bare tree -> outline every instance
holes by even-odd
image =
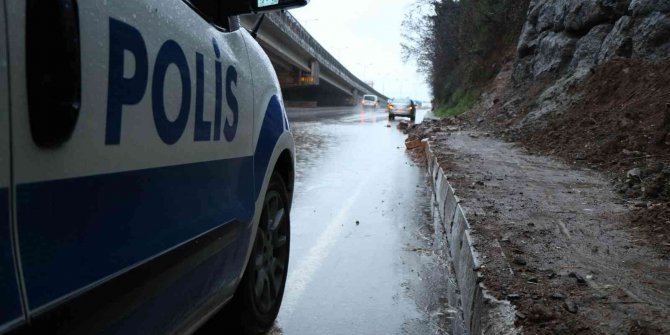
[[[412,59],[416,61],[420,71],[428,74],[433,93],[437,100],[448,103],[456,92],[469,90],[481,85],[493,76],[492,70],[487,61],[497,56],[500,51],[515,45],[526,15],[529,0],[417,0],[406,13],[402,25],[402,56],[405,61]]]

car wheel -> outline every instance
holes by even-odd
[[[290,226],[288,200],[286,188],[283,179],[276,171],[272,176],[265,197],[255,240],[251,255],[241,282],[231,303],[227,308],[234,316],[231,321],[239,324],[234,327],[244,334],[258,334],[266,332],[272,327],[280,308],[286,281],[289,258],[290,234]]]

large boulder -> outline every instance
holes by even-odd
[[[517,46],[518,57],[521,58],[531,55],[535,52],[537,46],[538,40],[538,35],[535,26],[528,20],[524,25]]]
[[[606,11],[612,15],[611,19],[615,19],[625,15],[630,5],[631,0],[600,0],[599,3],[604,9]]]
[[[623,16],[618,20],[603,42],[598,55],[598,63],[603,63],[615,57],[624,57],[629,58],[632,54],[632,37],[630,36],[633,20],[628,16]]]
[[[539,14],[540,11],[543,6],[543,2],[539,0],[530,0],[529,5],[527,16],[527,22],[532,24],[533,26],[537,25]]]
[[[571,63],[570,62],[569,72],[578,71],[589,71],[598,64],[598,57],[604,40],[612,29],[613,25],[609,24],[602,24],[594,27],[583,37],[577,42]]]
[[[601,0],[576,0],[571,3],[565,16],[564,25],[566,30],[576,32],[585,32],[590,30],[595,25],[608,21],[610,17],[610,14],[605,6],[601,6]]]
[[[575,102],[580,100],[582,96],[569,89],[586,77],[577,73],[574,75],[564,76],[556,80],[551,86],[544,90],[536,100],[534,108],[525,116],[519,126],[521,128],[531,124],[536,124],[539,122],[546,122],[546,115],[554,115],[563,111],[569,106]]]
[[[536,28],[539,33],[547,30],[552,30],[556,32],[564,30],[564,20],[571,2],[570,0],[548,0],[542,4],[538,4],[537,15],[538,15]]]
[[[532,79],[531,73],[532,65],[532,57],[528,57],[521,59],[517,59],[513,66],[512,77],[512,81],[515,86],[517,86],[528,80]]]
[[[629,10],[633,16],[644,16],[655,11],[666,13],[670,12],[670,0],[632,0],[629,6]]]
[[[643,18],[637,19],[634,25],[633,32],[633,52],[635,57],[653,60],[659,60],[670,56],[670,17],[666,14],[656,11]],[[670,4],[670,0],[666,1]]]
[[[536,78],[545,73],[558,71],[570,63],[577,42],[577,38],[570,37],[564,33],[551,31],[542,33],[539,39],[538,47],[533,60],[532,71],[532,75]]]
[[[525,57],[534,53],[539,41],[539,33],[548,30],[555,30],[555,27],[562,27],[562,23],[564,11],[567,6],[567,2],[563,1],[549,0],[551,1],[531,0],[529,4],[529,8],[526,21],[524,25],[518,41],[517,48],[519,58]]]

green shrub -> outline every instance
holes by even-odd
[[[435,111],[435,115],[439,117],[445,117],[456,116],[464,113],[472,108],[478,96],[478,92],[475,90],[469,90],[457,89],[452,95],[448,103],[440,105]]]

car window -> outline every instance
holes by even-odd
[[[365,98],[363,99],[370,101],[375,101],[376,99],[376,97],[375,96],[367,95],[363,97]]]

